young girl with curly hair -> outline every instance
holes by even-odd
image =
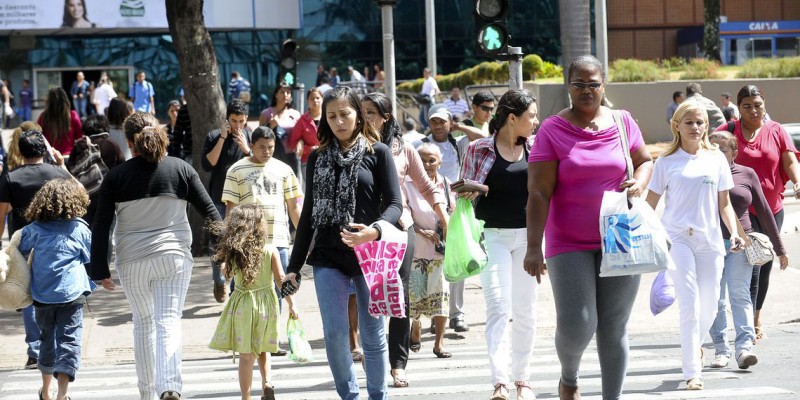
[[[253,366],[257,356],[262,379],[263,395],[261,400],[274,400],[274,389],[269,380],[270,362],[270,353],[278,351],[278,322],[279,310],[277,294],[273,283],[280,284],[283,279],[283,270],[277,249],[266,245],[267,232],[262,209],[256,205],[241,205],[233,209],[223,225],[218,241],[214,257],[216,261],[224,262],[227,267],[225,273],[227,279],[233,278],[237,284],[233,293],[224,308],[209,348],[224,351],[240,352],[239,375],[240,388],[243,400],[250,399]],[[285,298],[289,307],[290,318],[298,318],[290,295]]]
[[[54,179],[47,182],[36,194],[25,215],[31,223],[20,231],[19,251],[27,259],[33,251],[31,270],[31,293],[41,340],[38,362],[38,367],[42,374],[42,387],[39,393],[39,399],[51,400],[50,385],[53,377],[57,378],[58,386],[57,400],[67,399],[68,384],[74,380],[80,365],[83,307],[94,286],[89,279],[84,264],[89,262],[91,232],[88,225],[80,216],[84,215],[89,202],[88,195],[80,183],[73,179]]]

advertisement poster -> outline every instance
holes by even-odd
[[[0,31],[53,31],[74,34],[84,30],[88,33],[118,29],[130,30],[162,30],[168,28],[165,0],[3,0],[0,4]],[[213,0],[204,2],[205,25],[210,29],[298,29],[300,25],[300,0]]]

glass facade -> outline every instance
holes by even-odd
[[[373,0],[302,0],[302,28],[298,31],[275,30],[211,32],[219,65],[221,84],[226,85],[231,72],[238,71],[251,82],[253,92],[252,113],[258,112],[267,102],[277,79],[280,41],[292,36],[299,41],[300,80],[308,87],[314,84],[316,65],[320,63],[343,70],[350,64],[360,70],[382,61],[382,43],[380,11]],[[37,36],[35,49],[27,51],[28,65],[13,69],[36,71],[31,77],[37,82],[37,94],[46,93],[48,86],[60,84],[68,90],[77,69],[97,71],[108,70],[120,95],[127,94],[127,88],[136,71],[145,71],[156,90],[157,109],[162,117],[168,101],[178,98],[181,86],[179,67],[170,34],[136,34],[132,35],[111,35]],[[473,27],[473,0],[435,0],[438,73],[452,73],[487,59],[477,56]],[[535,53],[555,62],[560,51],[558,39],[558,0],[511,0],[508,29],[512,37],[510,44],[522,47],[525,54]],[[400,0],[394,9],[397,79],[419,78],[426,63],[424,1]],[[0,48],[8,44],[8,38],[0,39]]]

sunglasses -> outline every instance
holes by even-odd
[[[478,107],[485,112],[492,112],[494,109],[494,107],[487,106],[483,105],[479,105]]]
[[[592,91],[597,91],[603,84],[599,82],[591,82],[587,83],[579,82],[570,82],[570,85],[574,88],[578,90],[583,90],[587,88],[588,88]]]

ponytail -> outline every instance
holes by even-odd
[[[152,114],[143,112],[135,112],[125,119],[123,127],[127,140],[133,143],[133,151],[147,161],[152,163],[156,163],[162,160],[166,155],[169,140],[165,129],[161,128],[158,120]]]

